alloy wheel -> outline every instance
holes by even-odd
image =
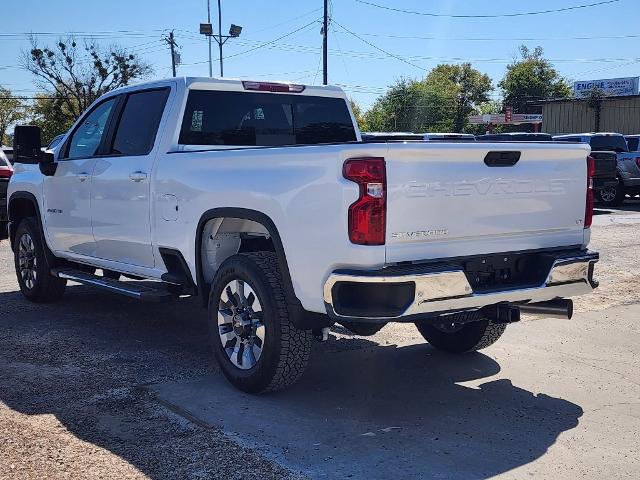
[[[615,187],[605,187],[600,191],[600,195],[601,199],[605,202],[612,202],[616,199],[617,191]]]
[[[229,282],[222,291],[220,298],[218,310],[218,331],[222,346],[227,356],[234,366],[243,370],[251,369],[256,365],[262,353],[265,339],[265,330],[262,307],[261,303],[254,289],[245,281],[237,279]]]
[[[29,289],[33,289],[35,285],[37,277],[37,261],[35,245],[32,238],[28,233],[24,233],[20,238],[18,246],[18,251],[19,269],[21,277],[25,285]]]

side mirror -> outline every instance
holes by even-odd
[[[41,149],[41,131],[40,127],[31,125],[25,125],[21,126],[16,126],[14,132],[14,163],[33,164],[38,164],[43,157],[43,153]]]

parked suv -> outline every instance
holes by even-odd
[[[13,173],[13,169],[2,149],[0,149],[0,239],[4,239],[7,238],[7,189],[10,178]]]
[[[578,134],[553,136],[553,139],[559,141],[586,143],[591,146],[592,156],[595,160],[596,168],[594,179],[594,190],[596,194],[596,199],[601,203],[608,206],[618,206],[622,204],[625,196],[625,190],[620,170],[621,159],[628,151],[626,139],[621,133],[583,133]]]
[[[632,196],[640,195],[640,134],[625,136],[628,146],[629,153],[623,153],[618,156],[618,166],[620,177],[624,187],[624,194]]]

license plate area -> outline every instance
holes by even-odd
[[[483,293],[511,288],[517,288],[538,287],[544,283],[552,266],[554,258],[548,254],[532,253],[525,254],[499,254],[473,258],[462,263],[463,269],[470,285],[475,293]]]

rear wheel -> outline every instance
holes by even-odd
[[[613,186],[608,186],[603,188],[598,191],[596,195],[599,202],[606,206],[619,206],[623,203],[625,195],[625,188],[621,180],[617,185]]]
[[[22,220],[16,231],[14,246],[14,261],[17,278],[21,292],[28,299],[34,302],[52,302],[58,300],[63,296],[66,286],[66,280],[51,276],[51,267],[48,263],[45,248],[37,219],[30,217]]]
[[[311,349],[312,333],[308,330],[299,330],[291,322],[283,288],[283,283],[276,255],[271,252],[251,252],[232,256],[222,264],[215,276],[209,299],[209,322],[213,351],[224,375],[236,388],[249,393],[257,393],[280,390],[296,382],[302,375],[306,367]]]
[[[434,348],[451,353],[462,353],[471,352],[483,349],[493,344],[499,339],[506,329],[506,324],[497,324],[488,319],[481,320],[467,323],[453,323],[449,322],[435,323],[417,322],[416,327],[421,334]]]

